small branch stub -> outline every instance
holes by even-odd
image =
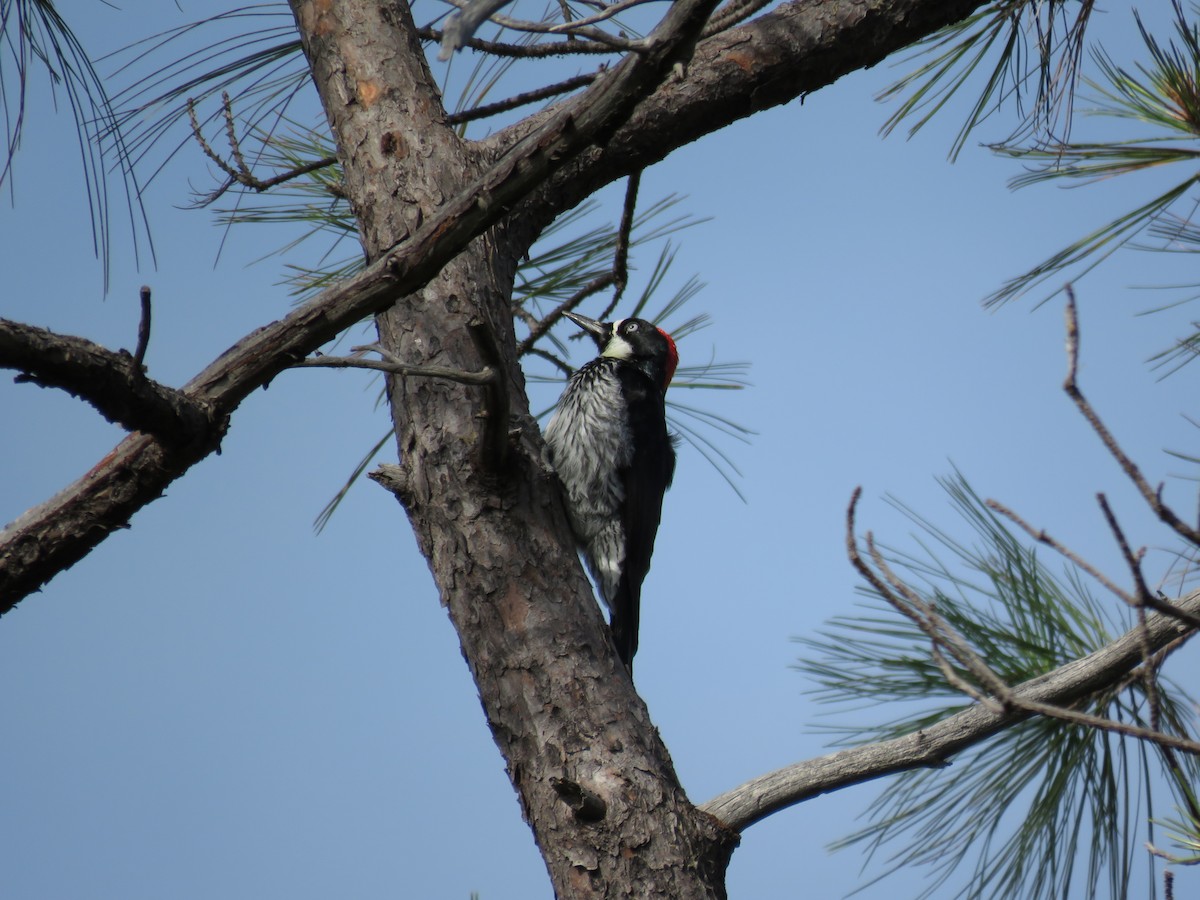
[[[133,373],[134,377],[144,377],[144,358],[148,347],[151,325],[151,289],[149,285],[143,285],[140,289],[139,295],[140,303],[140,315],[136,346],[133,358],[134,368]]]

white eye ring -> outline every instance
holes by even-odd
[[[631,322],[626,325],[626,332],[634,332],[638,330],[638,323],[634,322]]]

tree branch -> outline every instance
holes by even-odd
[[[363,368],[406,377],[426,377],[485,387],[488,399],[484,440],[480,444],[485,468],[495,471],[503,469],[507,458],[509,410],[509,400],[505,382],[501,375],[502,360],[489,329],[482,325],[475,325],[470,328],[473,342],[485,364],[479,371],[466,371],[440,366],[406,364],[380,344],[351,347],[352,352],[359,354],[370,352],[378,353],[383,359],[377,360],[358,355],[347,357],[325,356],[321,355],[296,362],[293,367]]]
[[[385,358],[379,360],[371,359],[359,355],[346,357],[320,355],[298,361],[292,367],[362,368],[404,376],[439,378],[464,384],[484,385],[497,380],[497,373],[491,366],[475,372],[459,370],[441,366],[422,366],[406,364],[377,344],[350,348],[354,353],[376,352]]]
[[[169,447],[206,441],[225,428],[220,415],[205,403],[147,378],[136,357],[125,351],[113,352],[84,338],[57,334],[48,330],[0,319],[0,367],[19,370],[16,381],[32,383],[42,387],[61,389],[91,404],[106,419],[131,431],[140,431],[156,435]],[[139,350],[144,354],[144,339],[148,339],[149,318],[143,311]]]
[[[287,316],[251,334],[227,351],[183,388],[192,400],[212,406],[215,416],[226,417],[253,391],[354,323],[391,305],[396,299],[419,290],[471,241],[587,146],[604,141],[680,59],[685,59],[716,0],[679,0],[646,40],[646,51],[629,56],[559,108],[416,228],[408,239],[384,253],[358,275],[327,290]],[[0,533],[0,614],[87,554],[113,530],[125,526],[135,511],[160,496],[168,484],[216,448],[219,436],[177,454],[171,442],[146,440],[135,434],[83,478],[52,499],[28,512]]]
[[[1066,289],[1068,299],[1065,309],[1068,364],[1068,371],[1063,388],[1113,457],[1159,519],[1192,545],[1200,547],[1200,531],[1183,522],[1162,499],[1162,485],[1156,490],[1147,481],[1136,464],[1129,458],[1082,393],[1076,380],[1079,349],[1079,328],[1076,303],[1073,287],[1068,285]]]
[[[227,92],[222,92],[223,112],[226,125],[226,134],[236,166],[232,166],[213,150],[204,137],[195,110],[195,103],[190,98],[187,102],[187,113],[194,138],[207,158],[226,174],[227,178],[220,186],[197,201],[197,206],[206,206],[213,203],[236,183],[260,193],[278,185],[337,163],[337,156],[327,156],[296,167],[265,180],[256,177],[245,161],[237,134],[231,99]]]
[[[576,90],[594,82],[603,70],[587,73],[550,85],[518,94],[506,99],[459,112],[449,114],[446,118],[447,124],[455,125],[488,117]]]
[[[615,56],[619,52],[609,44],[577,40],[528,44],[515,44],[471,38],[461,46],[497,57],[522,59],[574,55],[596,55]],[[442,43],[446,32],[428,26],[418,29],[417,33],[421,40]]]
[[[568,21],[556,24],[546,21],[537,22],[517,19],[498,14],[498,10],[509,4],[512,0],[447,0],[459,9],[448,18],[444,26],[438,60],[447,61],[454,51],[468,44],[477,29],[487,20],[503,28],[524,33],[554,35],[566,33],[568,38],[581,37],[596,43],[607,45],[618,52],[641,52],[648,46],[644,40],[633,39],[589,26],[589,20]],[[634,4],[649,0],[633,0]]]
[[[782,809],[815,796],[880,777],[917,768],[946,766],[951,756],[1032,715],[1020,706],[1052,705],[1061,709],[1121,679],[1142,662],[1143,639],[1140,628],[1135,627],[1106,647],[1011,689],[1016,706],[1005,713],[976,704],[930,727],[899,738],[839,751],[822,757],[788,766],[750,781],[711,800],[699,807],[739,831]],[[1194,630],[1170,616],[1152,615],[1147,618],[1146,635],[1150,645],[1156,652]],[[1200,590],[1183,597],[1175,606],[1189,616],[1200,616]]]
[[[133,364],[135,375],[144,376],[144,360],[150,337],[152,317],[151,288],[147,285],[143,285],[139,292],[140,315],[136,346],[133,356]]]
[[[982,0],[791,0],[749,22],[700,42],[683,78],[666,83],[639,105],[629,122],[616,131],[611,140],[587,152],[559,173],[537,199],[537,214],[550,221],[563,210],[572,208],[601,186],[661,160],[672,151],[747,116],[803,97],[858,69],[876,65],[893,52],[965,17],[986,2]],[[536,115],[499,132],[481,143],[486,147],[503,148],[537,123]]]

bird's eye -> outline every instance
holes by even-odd
[[[639,326],[637,322],[629,322],[626,326],[626,332],[636,332]]]

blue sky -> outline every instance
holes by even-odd
[[[387,424],[365,372],[289,372],[242,405],[223,447],[93,553],[1,621],[0,843],[6,895],[15,898],[393,897],[519,900],[551,896],[543,868],[489,735],[454,635],[398,504],[370,482],[357,486],[324,534],[314,535],[311,521]],[[890,109],[872,99],[903,70],[884,65],[688,146],[643,176],[642,197],[686,194],[682,209],[712,220],[683,233],[669,288],[695,274],[707,285],[690,309],[712,313],[714,325],[680,344],[684,363],[717,356],[753,363],[747,391],[682,399],[707,405],[758,432],[749,446],[727,445],[740,469],[744,504],[695,451],[683,449],[645,592],[637,681],[692,799],[699,803],[758,774],[826,751],[793,639],[854,608],[856,580],[843,554],[843,516],[853,487],[865,487],[859,522],[889,544],[912,548],[912,526],[883,501],[891,494],[949,529],[958,526],[935,479],[958,467],[983,494],[1003,501],[1121,578],[1123,573],[1093,497],[1105,490],[1137,545],[1169,545],[1060,389],[1064,368],[1061,304],[1021,302],[987,313],[979,299],[1062,245],[1142,201],[1165,182],[1142,176],[1071,191],[1005,186],[1019,168],[972,143],[953,166],[945,158],[958,122],[953,112],[911,141],[877,134]],[[156,319],[147,359],[152,377],[177,386],[246,332],[288,311],[277,260],[255,263],[287,239],[271,229],[244,226],[224,238],[207,213],[187,210],[188,184],[208,187],[207,161],[188,147],[153,185],[149,201],[158,269],[137,271],[119,240],[107,297],[94,258],[69,119],[52,115],[41,93],[16,166],[14,201],[0,215],[0,315],[122,347],[135,343],[138,285],[154,286]],[[1082,385],[1130,453],[1186,512],[1195,504],[1190,468],[1162,450],[1194,451],[1192,371],[1161,382],[1144,360],[1186,329],[1191,309],[1139,317],[1167,295],[1130,287],[1194,281],[1186,258],[1126,252],[1078,284],[1083,330]],[[824,846],[849,830],[878,788],[868,784],[815,800],[747,829],[729,874],[732,897],[842,896],[860,882],[860,857]],[[86,471],[121,437],[88,407],[62,394],[1,380],[0,520],[9,521]],[[85,44],[96,53],[209,10],[96,6],[86,10]],[[1136,34],[1129,11],[1116,7],[1097,22],[1114,57],[1133,60]],[[915,894],[919,871],[863,893],[866,898]],[[1179,682],[1197,684],[1198,652],[1190,646],[1172,662]],[[601,195],[611,217],[621,194]],[[1003,138],[999,124],[979,139]]]

